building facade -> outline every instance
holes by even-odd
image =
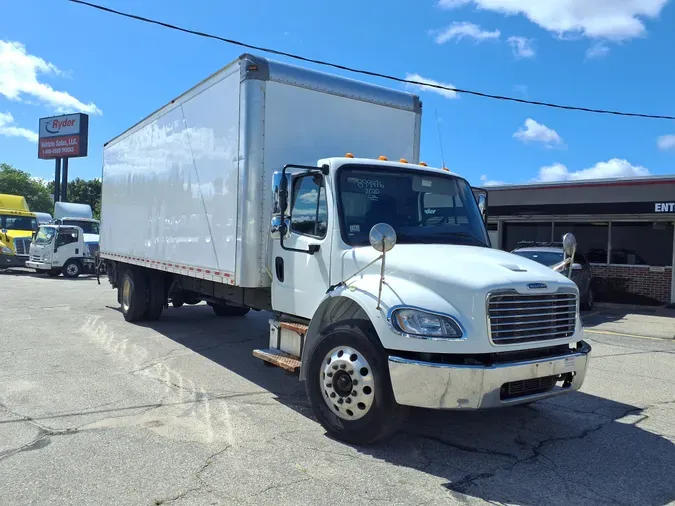
[[[488,227],[493,246],[508,251],[515,249],[521,241],[561,242],[564,233],[571,232],[576,236],[579,250],[592,263],[594,278],[594,290],[597,300],[644,304],[675,303],[675,231],[675,177],[650,177],[634,179],[594,180],[490,187],[488,203]]]

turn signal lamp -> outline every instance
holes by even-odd
[[[385,161],[387,161],[388,160],[386,156],[381,155],[381,156],[378,157],[378,160]]]
[[[354,158],[354,155],[351,153],[346,153],[345,156],[345,158]]]

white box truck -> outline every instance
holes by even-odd
[[[317,418],[331,434],[350,442],[371,443],[394,433],[407,406],[441,409],[481,409],[527,403],[578,390],[584,381],[590,348],[582,339],[577,286],[567,277],[533,261],[491,248],[485,225],[487,197],[460,176],[419,162],[421,103],[414,95],[243,54],[239,59],[191,89],[105,145],[102,187],[101,256],[106,261],[108,276],[128,321],[157,319],[165,306],[207,302],[218,316],[243,316],[251,309],[271,312],[269,348],[252,351],[254,356],[300,374]]]

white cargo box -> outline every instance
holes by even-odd
[[[241,57],[105,145],[103,169],[100,246],[102,257],[245,287],[269,287],[271,280],[267,267],[271,205],[272,173],[287,164],[315,164],[319,159],[352,153],[358,157],[386,156],[391,160],[404,158],[414,163],[419,161],[421,103],[415,95],[247,55]]]

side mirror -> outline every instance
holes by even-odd
[[[485,194],[480,194],[478,200],[478,206],[482,217],[484,222],[487,223],[487,215],[488,209],[487,202],[487,198]]]
[[[390,251],[395,246],[397,239],[395,231],[389,224],[383,223],[378,223],[371,228],[369,235],[369,241],[372,247],[377,251],[383,253]]]
[[[273,196],[272,216],[281,215],[282,208],[285,214],[288,214],[288,198],[289,176],[282,177],[282,171],[278,171],[273,174],[272,192]]]
[[[563,248],[565,255],[572,258],[576,251],[577,246],[577,242],[575,236],[571,233],[566,233],[563,238]]]
[[[578,271],[583,269],[582,265],[578,263],[574,263],[572,266],[572,270],[574,271]]]

